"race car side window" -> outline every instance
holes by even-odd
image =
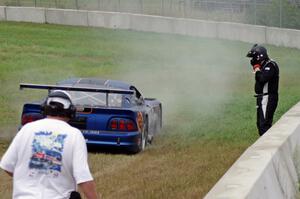
[[[130,90],[132,90],[136,93],[133,94],[137,97],[135,98],[139,98],[138,99],[142,97],[142,95],[133,85],[132,87],[131,85]]]
[[[144,103],[143,97],[142,96],[140,92],[133,86],[131,86],[130,89],[134,91],[133,97],[135,98],[131,101],[138,105],[140,105]]]

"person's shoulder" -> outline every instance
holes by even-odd
[[[274,69],[272,68],[278,68],[278,66],[276,62],[274,60],[270,59],[270,61],[269,59],[263,68],[263,70],[267,71],[272,70]]]
[[[71,126],[72,125],[67,124],[69,125],[68,131],[70,136],[74,138],[75,138],[76,141],[74,142],[84,142],[84,137],[82,133],[79,129],[76,128]]]
[[[80,134],[81,135],[82,134],[80,130],[77,128],[70,125],[69,123],[65,122],[66,128],[70,129],[68,131],[76,134]]]
[[[276,61],[272,59],[268,60],[268,61],[266,65],[269,66],[278,67],[278,65]]]
[[[32,129],[33,127],[41,125],[45,122],[46,119],[39,119],[41,120],[37,120],[32,122],[26,123],[26,124],[22,126],[20,130]]]
[[[70,125],[69,125],[73,132],[74,131],[76,133],[80,134],[81,135],[82,134],[80,130],[79,129],[74,127]]]
[[[44,121],[43,120],[45,119],[39,119],[41,120],[37,120],[32,122],[27,123],[20,128],[17,134],[18,137],[22,137],[23,140],[23,136],[29,137],[27,136],[29,135],[37,129],[39,129],[41,125],[42,126],[44,125]]]

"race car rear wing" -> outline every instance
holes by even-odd
[[[121,94],[134,94],[134,91],[132,90],[117,89],[109,88],[107,89],[103,88],[99,88],[81,87],[66,86],[54,85],[44,85],[36,84],[20,83],[20,88],[21,90],[25,88],[36,89],[44,89],[49,91],[52,90],[60,90],[73,91],[92,92],[96,92],[105,93],[110,94],[108,93]]]

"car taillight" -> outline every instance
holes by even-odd
[[[129,131],[133,131],[137,130],[137,129],[133,121],[128,121],[126,124],[126,126],[128,130]]]
[[[121,131],[126,130],[125,122],[122,118],[120,121],[119,119],[119,130],[123,130]]]
[[[31,122],[44,118],[42,114],[36,113],[27,113],[29,114],[24,114],[22,117],[22,119],[21,124],[24,125]]]
[[[120,118],[115,118],[111,120],[110,119],[109,126],[109,130],[122,131],[136,131],[137,129],[137,127],[134,121],[130,119]]]
[[[114,120],[111,120],[110,125],[110,127],[112,130],[116,130],[118,127],[118,121],[116,119],[112,119]]]

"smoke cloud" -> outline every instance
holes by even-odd
[[[124,66],[124,71],[121,72],[120,79],[130,82],[136,85],[146,97],[155,97],[163,103],[164,122],[167,126],[170,120],[181,118],[185,120],[185,124],[189,126],[189,122],[194,122],[200,117],[218,114],[224,105],[234,94],[236,88],[240,82],[240,74],[245,75],[244,81],[252,79],[251,73],[249,68],[247,68],[248,63],[245,57],[246,48],[241,43],[228,41],[203,39],[197,38],[190,38],[179,36],[169,36],[170,38],[154,36],[152,45],[147,42],[147,47],[133,46],[128,47],[128,52],[130,56],[123,59],[120,65]]]

